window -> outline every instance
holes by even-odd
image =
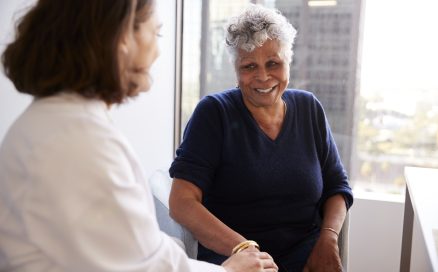
[[[434,16],[433,10],[438,10],[438,4],[432,0],[401,1],[397,0],[366,0],[344,0],[331,1],[301,0],[192,0],[184,2],[184,22],[181,109],[182,131],[200,98],[208,94],[235,87],[236,83],[233,65],[229,62],[224,42],[224,25],[231,16],[239,12],[250,2],[277,8],[286,16],[298,31],[294,49],[294,57],[291,69],[290,88],[304,89],[313,92],[323,104],[343,161],[350,175],[351,183],[356,190],[374,191],[399,194],[404,190],[403,166],[438,167],[438,81],[435,76],[438,63],[438,40],[435,36],[434,26],[438,25],[438,17]]]

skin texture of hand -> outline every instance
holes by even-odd
[[[303,272],[342,272],[342,267],[341,260],[339,255],[339,251],[336,234],[329,232],[321,232],[321,235],[314,247],[311,253],[303,270]]]
[[[262,252],[257,252],[248,250],[244,250],[229,257],[222,265],[227,272],[277,272],[278,268],[272,258],[268,253]]]

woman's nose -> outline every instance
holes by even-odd
[[[259,68],[256,75],[256,79],[262,81],[266,81],[268,80],[270,76],[268,72],[265,68]]]

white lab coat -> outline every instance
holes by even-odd
[[[168,236],[160,231],[157,223],[151,191],[133,151],[125,139],[113,126],[107,115],[107,107],[102,101],[85,99],[77,95],[64,93],[56,96],[35,100],[11,127],[0,148],[0,271],[72,271],[76,272],[97,271],[150,271],[154,272],[177,271],[225,271],[222,267],[189,259],[181,248]]]

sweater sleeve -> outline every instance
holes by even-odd
[[[221,119],[220,110],[216,103],[214,98],[207,96],[200,101],[186,127],[181,145],[176,152],[176,157],[169,170],[171,177],[184,179],[191,182],[197,186],[205,193],[211,185],[215,174],[215,171],[220,162],[223,137],[222,123]]]
[[[315,131],[317,131],[315,140],[317,145],[318,152],[324,184],[322,197],[320,203],[323,204],[327,198],[336,194],[343,194],[346,204],[347,209],[349,209],[353,203],[353,196],[351,188],[349,185],[347,173],[341,161],[335,141],[331,132],[331,130],[323,108],[320,102],[313,96],[314,101],[313,105],[315,122]]]

